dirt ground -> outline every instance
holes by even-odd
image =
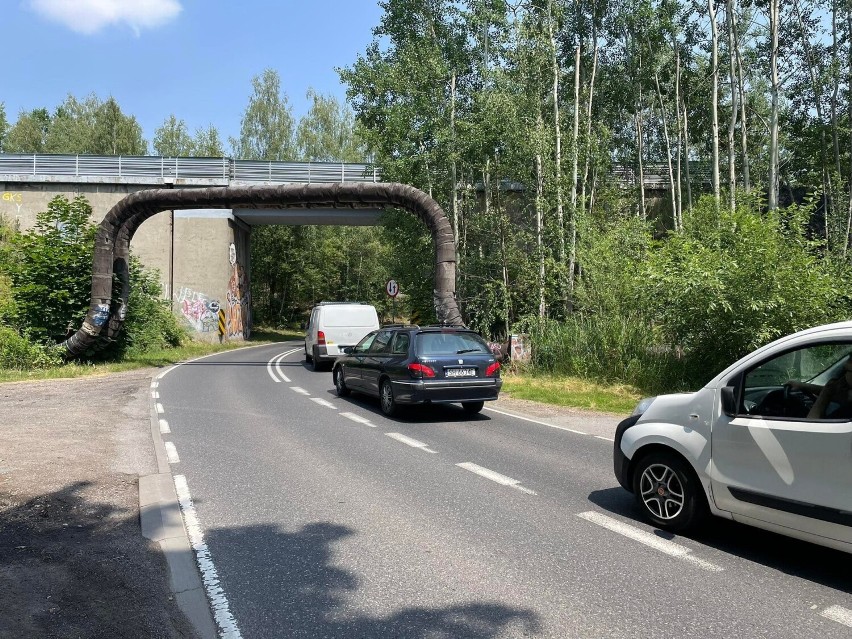
[[[149,402],[150,384],[155,368],[102,377],[0,384],[0,403],[3,419],[0,428],[0,639],[61,637],[158,638],[197,637],[194,631],[171,597],[166,562],[157,545],[142,537],[139,518],[138,476],[158,472],[150,432]]]

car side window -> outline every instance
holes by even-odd
[[[404,332],[400,332],[395,335],[391,351],[394,354],[407,354],[409,349],[410,341],[410,335]]]
[[[368,351],[368,350],[374,341],[377,335],[378,334],[374,332],[369,334],[362,339],[353,349],[353,353],[360,353],[362,354]]]
[[[368,349],[370,354],[388,352],[391,338],[393,335],[393,331],[384,330],[378,332],[375,339]]]
[[[780,419],[805,419],[809,421],[838,420],[852,420],[852,342],[815,344],[792,350],[764,361],[747,371],[743,377],[740,411],[748,415]]]

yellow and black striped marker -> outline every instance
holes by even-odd
[[[220,309],[218,312],[218,331],[220,336],[224,336],[226,331],[225,314],[224,310]]]

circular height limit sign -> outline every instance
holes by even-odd
[[[386,286],[386,292],[390,297],[394,298],[398,295],[399,291],[399,286],[396,280],[392,279],[387,281]]]

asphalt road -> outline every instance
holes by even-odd
[[[852,637],[852,556],[720,520],[691,537],[671,536],[641,522],[631,496],[618,486],[612,473],[611,444],[598,419],[590,430],[581,416],[557,428],[488,410],[470,419],[457,405],[412,409],[398,419],[384,418],[375,400],[356,395],[343,399],[335,396],[330,372],[314,373],[305,367],[299,342],[232,351],[181,365],[157,381],[161,425],[178,482],[185,482],[204,543],[201,562],[219,622],[233,637],[412,637],[416,638],[603,637]]]

